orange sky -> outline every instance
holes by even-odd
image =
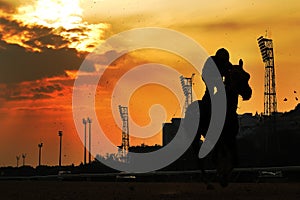
[[[219,1],[177,0],[173,1],[103,0],[59,0],[16,1],[8,0],[0,0],[0,126],[0,166],[15,165],[15,156],[27,152],[27,163],[35,166],[37,162],[38,143],[43,141],[43,164],[57,164],[58,156],[58,130],[63,130],[63,164],[78,163],[83,159],[82,145],[72,118],[72,89],[77,70],[87,54],[111,35],[133,28],[155,26],[172,29],[187,35],[203,46],[211,56],[218,48],[225,47],[230,51],[232,63],[237,63],[239,58],[243,58],[245,68],[251,75],[250,83],[253,89],[253,96],[250,101],[240,102],[238,112],[263,112],[263,92],[264,68],[256,40],[261,35],[268,34],[274,41],[278,110],[282,112],[292,110],[297,104],[295,90],[300,93],[298,53],[300,49],[298,44],[300,32],[299,26],[300,16],[298,11],[300,7],[299,1],[265,1],[251,0],[241,1],[233,0]],[[194,72],[187,62],[169,53],[149,50],[124,56],[113,64],[100,82],[97,94],[107,99],[97,103],[97,116],[106,118],[104,126],[109,137],[114,143],[119,145],[121,141],[120,131],[113,122],[108,106],[110,102],[110,95],[115,84],[120,76],[132,68],[142,64],[153,62],[167,65],[186,76],[190,76]],[[167,112],[167,121],[174,116],[180,116],[178,109],[178,102],[168,89],[155,85],[147,85],[136,91],[130,100],[130,110],[133,120],[140,125],[145,125],[151,121],[147,111],[155,103],[163,104]],[[87,77],[95,75],[106,63],[108,56],[120,53],[116,51],[103,54],[97,66],[92,66],[89,71],[84,72]],[[131,144],[139,144],[143,142],[147,144],[161,143],[159,134],[149,139],[131,139]],[[200,97],[203,93],[203,84],[198,73],[195,78],[195,88]],[[94,140],[93,147],[97,147],[98,143]],[[167,76],[171,82],[176,80]],[[284,97],[289,100],[284,102]]]

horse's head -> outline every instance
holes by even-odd
[[[229,73],[229,86],[233,91],[242,96],[243,100],[248,100],[250,99],[252,94],[252,90],[248,83],[250,76],[243,68],[243,64],[242,60],[240,60],[239,65],[233,65],[233,66]]]

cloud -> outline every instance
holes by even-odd
[[[84,55],[78,55],[78,52],[74,49],[64,48],[56,50],[52,49],[46,49],[41,53],[27,51],[26,48],[20,46],[15,44],[9,44],[3,41],[0,41],[0,83],[14,83],[19,82],[36,80],[48,77],[51,77],[65,74],[65,70],[77,70],[84,59]]]
[[[64,75],[66,70],[78,70],[87,53],[79,52],[77,49],[69,47],[72,42],[80,43],[81,39],[80,36],[85,35],[88,27],[79,28],[67,30],[63,28],[55,29],[39,25],[25,25],[19,21],[10,19],[9,17],[0,17],[0,61],[0,83],[13,83],[27,81],[38,80],[42,78]],[[111,51],[97,57],[97,63],[104,64],[108,64],[107,61],[110,57],[115,55],[118,52]],[[58,34],[65,31],[71,34],[76,32],[78,37],[72,37],[72,41],[67,41],[64,37]],[[91,72],[95,71],[95,67],[91,62],[91,66],[87,70]],[[88,47],[95,47],[91,43]]]
[[[212,31],[223,30],[233,31],[244,29],[248,29],[250,27],[254,26],[255,24],[244,22],[246,21],[241,22],[233,21],[221,21],[223,22],[219,22],[207,23],[200,26],[201,28]]]
[[[19,83],[7,84],[1,84],[0,87],[0,99],[7,101],[17,101],[32,100],[49,99],[53,98],[57,96],[63,96],[63,93],[69,91],[66,89],[70,86],[64,87],[58,83],[50,84],[52,83],[45,79],[44,80],[38,81],[31,81]]]
[[[190,22],[184,23],[184,22],[172,25],[169,27],[176,28],[187,30],[202,30],[211,32],[222,31],[236,31],[244,29],[250,29],[254,26],[256,26],[258,25],[254,23],[249,21],[238,21],[234,20],[220,21],[216,21],[204,22],[200,20],[195,20]]]
[[[6,100],[9,101],[17,101],[32,100],[47,99],[53,98],[52,96],[43,94],[35,94],[32,96],[21,96],[23,95],[15,96],[10,96],[6,97]]]
[[[6,17],[1,17],[0,20],[1,40],[11,44],[17,44],[25,48],[30,51],[36,51],[41,52],[48,48],[57,49],[63,48],[68,46],[70,42],[66,40],[66,39],[59,35],[54,33],[55,31],[54,29],[39,25],[29,26],[30,25],[25,25],[21,22],[14,20],[12,20]]]
[[[39,94],[34,94],[32,97],[33,100],[42,99],[46,99],[53,98],[53,97],[49,95],[43,94],[37,93]]]
[[[79,1],[74,1],[74,5],[70,7],[67,1],[54,1],[44,3],[51,3],[51,9],[57,8],[52,15],[47,15],[47,5],[43,5],[40,1],[20,1],[0,0],[0,83],[20,83],[26,81],[40,80],[44,78],[63,76],[67,70],[78,70],[88,52],[100,44],[109,25],[104,23],[98,23],[92,24],[84,21],[81,15],[81,9],[79,6]],[[91,66],[89,71],[95,71],[95,66]],[[105,59],[104,55],[101,59]]]
[[[69,110],[70,108],[69,106],[63,105],[65,106],[59,105],[55,105],[57,106],[50,106],[52,107],[46,106],[40,107],[42,106],[36,107],[18,107],[13,109],[17,111],[30,112],[36,112],[40,113],[42,111],[47,111],[45,112],[52,111],[58,111]]]
[[[68,71],[78,71],[86,56],[86,54],[80,54],[74,49],[67,48],[57,49],[45,49],[41,52],[32,52],[21,46],[14,44],[9,44],[0,40],[0,83],[18,83],[28,81],[40,80],[46,78],[57,80],[65,79],[65,81],[69,81],[69,79],[75,77],[69,77]],[[91,60],[86,60],[86,64],[83,71],[92,73],[99,70],[99,66],[104,66],[109,64],[108,61],[113,57],[121,55],[118,51],[109,51],[102,54],[91,54]],[[115,66],[111,66],[110,69],[117,67]]]
[[[51,30],[51,35],[61,36],[59,39],[69,42],[67,42],[62,46],[54,39],[50,37],[50,42],[54,42],[56,44],[49,45],[46,47],[51,48],[60,48],[66,46],[70,48],[74,48],[80,52],[90,52],[103,41],[106,31],[110,28],[109,24],[102,22],[94,23],[89,23],[85,21],[82,17],[82,9],[80,6],[80,0],[73,0],[71,4],[69,0],[51,1],[44,1],[40,0],[38,1],[31,1],[30,3],[17,5],[17,12],[12,14],[4,13],[4,16],[8,17],[20,23],[24,26],[29,27],[33,27],[40,26],[45,27]],[[37,48],[32,50],[36,51],[41,50]],[[48,43],[49,43],[49,38],[47,39]],[[38,43],[32,43],[35,44],[40,44]],[[21,39],[24,40],[24,37]]]
[[[37,88],[31,89],[31,91],[39,93],[52,93],[56,91],[62,91],[63,89],[59,84],[56,84],[52,85],[42,86]]]

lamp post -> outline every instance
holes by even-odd
[[[25,165],[26,154],[22,154],[23,164],[24,167]]]
[[[38,144],[39,152],[39,157],[38,166],[41,166],[41,150],[43,146],[43,143],[39,143],[41,144]]]
[[[17,163],[17,167],[19,167],[19,164],[20,156],[18,156],[20,155],[16,156]]]
[[[92,120],[89,118],[87,118],[87,122],[89,123],[89,165],[91,162],[91,126]]]
[[[86,164],[86,127],[87,121],[84,117],[83,119],[84,129],[84,164]]]
[[[58,136],[60,137],[60,141],[59,154],[59,167],[61,167],[61,160],[62,146],[62,138],[63,132],[62,131],[58,131]]]

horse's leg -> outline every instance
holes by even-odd
[[[228,156],[225,148],[224,147],[224,141],[220,139],[215,146],[213,150],[213,162],[216,168],[216,175],[219,182],[222,187],[226,187],[228,185],[227,172],[226,174],[228,163]]]
[[[221,186],[224,187],[228,186],[228,184],[229,178],[234,167],[234,156],[232,153],[232,152],[228,146],[227,146],[224,142],[218,150],[217,155],[217,172],[219,180]]]
[[[202,158],[204,159],[199,159],[198,161],[199,167],[201,171],[201,176],[202,180],[205,184],[208,190],[210,190],[214,189],[214,186],[212,185],[208,175],[205,169],[205,163],[206,159],[205,161],[206,158]]]
[[[217,165],[216,163],[218,175],[221,186],[225,187],[228,185],[228,181],[230,177],[231,173],[233,169],[237,164],[237,159],[236,138],[236,134],[238,131],[238,122],[236,117],[227,117],[222,133],[222,134],[216,146],[216,157]]]
[[[209,176],[208,175],[205,169],[207,160],[207,158],[202,158],[201,160],[198,156],[198,155],[200,148],[202,142],[200,142],[200,137],[197,133],[195,141],[192,144],[194,154],[195,158],[197,161],[197,168],[200,169],[201,173],[201,181],[203,181],[207,188],[208,189],[214,189],[213,185],[210,182]]]

